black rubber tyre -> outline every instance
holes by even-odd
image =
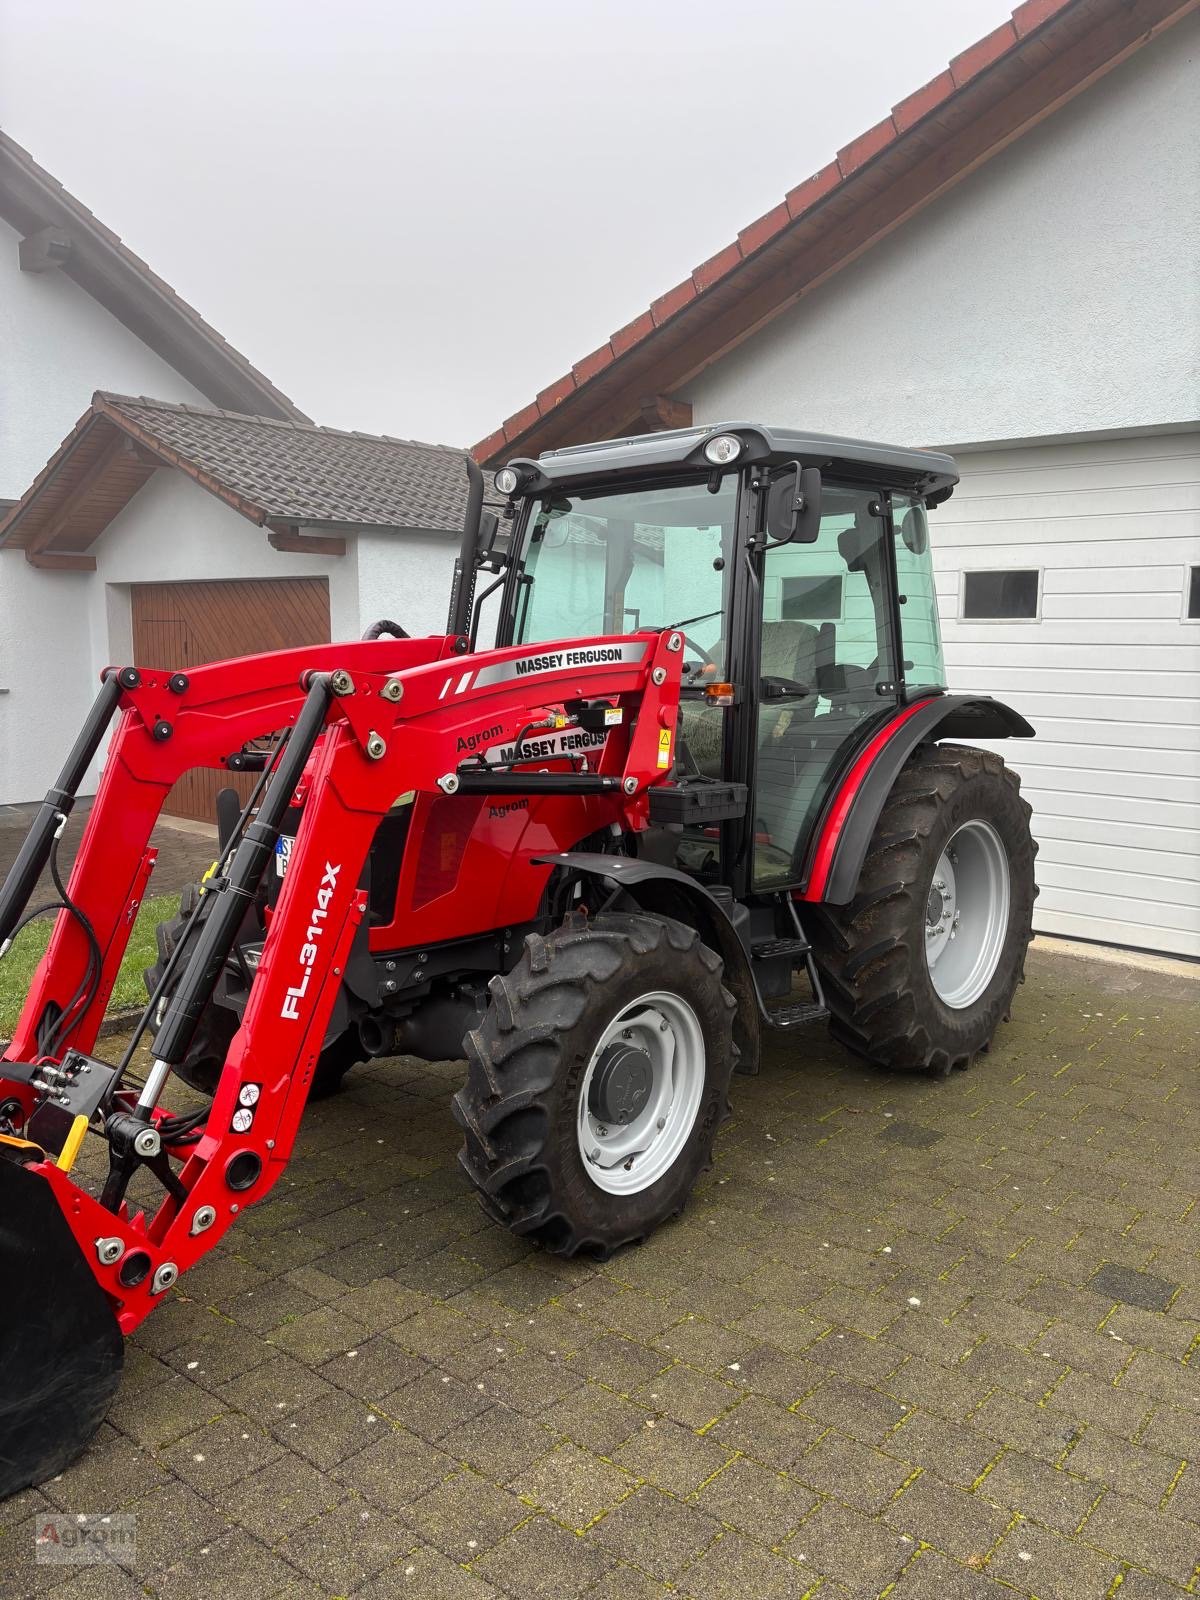
[[[201,1016],[184,1061],[173,1068],[175,1075],[197,1092],[209,1096],[214,1093],[231,1042],[239,1024],[236,1014],[224,1006],[209,1004]],[[362,1058],[356,1034],[346,1033],[327,1046],[317,1063],[309,1093],[309,1100],[325,1098],[338,1091],[347,1071]],[[147,993],[153,992],[166,965],[183,935],[184,929],[200,904],[200,885],[189,884],[181,891],[179,912],[173,919],[157,924],[156,935],[159,961],[144,972]]]
[[[1030,806],[1020,797],[1018,776],[994,753],[948,744],[920,748],[902,770],[876,825],[855,897],[846,907],[821,906],[808,930],[831,1014],[831,1033],[852,1051],[883,1067],[948,1073],[989,1048],[1000,1021],[1007,1020],[1015,990],[1023,978],[1036,889],[1034,879],[1035,844],[1029,829]],[[954,1009],[944,1004],[933,986],[925,955],[925,914],[937,863],[950,837],[965,823],[976,819],[989,823],[999,837],[1008,861],[1010,883],[1007,927],[993,977],[975,1003]]]
[[[491,1002],[480,1026],[466,1035],[467,1081],[454,1100],[454,1114],[466,1137],[459,1159],[490,1216],[560,1255],[590,1252],[604,1259],[619,1247],[644,1240],[660,1223],[681,1211],[699,1175],[710,1165],[713,1137],[728,1112],[728,1088],[737,1053],[733,1041],[734,999],[721,984],[722,962],[691,927],[669,919],[637,914],[608,914],[590,921],[578,914],[549,937],[528,936],[522,957],[508,975],[490,980]],[[663,1175],[640,1192],[618,1195],[601,1188],[591,1179],[576,1136],[578,1100],[586,1069],[607,1026],[642,995],[663,990],[688,1002],[704,1038],[704,1078],[699,1107],[685,1143]]]

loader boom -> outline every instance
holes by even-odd
[[[461,789],[585,797],[596,818],[633,830],[645,825],[646,789],[669,770],[682,655],[678,635],[646,633],[460,655],[457,637],[375,642],[269,655],[196,669],[172,692],[165,674],[148,672],[121,693],[121,716],[68,888],[102,945],[106,974],[119,964],[152,858],[149,833],[172,784],[194,764],[216,765],[247,740],[292,726],[286,758],[264,793],[258,816],[212,886],[216,905],[184,965],[156,1038],[155,1065],[137,1099],[115,1085],[103,1113],[119,1123],[125,1154],[136,1122],[155,1130],[166,1116],[157,1101],[233,941],[242,900],[254,893],[303,767],[304,813],[246,1008],[198,1144],[183,1146],[177,1186],[151,1218],[107,1207],[76,1184],[55,1151],[25,1169],[51,1185],[82,1252],[114,1305],[122,1332],[132,1331],[175,1279],[216,1242],[243,1206],[264,1198],[288,1160],[351,944],[367,905],[359,880],[375,831],[399,794],[454,795]],[[482,725],[490,741],[516,741],[532,724],[571,725],[570,705],[599,699],[622,717],[590,772],[548,761],[556,771],[489,771],[468,755]],[[39,1061],[38,1030],[48,1006],[64,1007],[85,973],[86,946],[74,920],[62,913],[0,1070],[0,1093],[34,1111],[39,1090],[26,1069],[5,1080],[4,1065]],[[529,859],[506,889],[513,919],[534,912],[552,868]],[[99,991],[63,1041],[85,1055],[93,1046],[104,1009]],[[100,1238],[120,1243],[102,1263],[95,1250]]]

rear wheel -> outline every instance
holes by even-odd
[[[1030,806],[1019,795],[1019,779],[997,755],[969,747],[944,745],[919,749],[901,772],[876,826],[854,899],[846,907],[821,907],[810,933],[836,1037],[857,1053],[888,1068],[948,1071],[988,1048],[1020,982],[1031,931],[1036,846],[1029,831]]]
[[[610,914],[589,922],[579,915],[549,937],[531,936],[515,969],[490,983],[492,1000],[480,1027],[467,1035],[468,1080],[455,1099],[455,1115],[466,1137],[459,1159],[491,1216],[563,1255],[588,1250],[601,1256],[644,1238],[684,1205],[699,1174],[710,1164],[713,1137],[728,1108],[728,1087],[736,1053],[732,1035],[735,1000],[721,985],[722,960],[684,923],[644,915]]]
[[[230,1044],[239,1025],[239,1018],[234,1011],[210,1001],[200,1017],[185,1059],[172,1069],[183,1082],[199,1093],[210,1096],[215,1092]],[[343,1034],[325,1046],[314,1071],[309,1093],[309,1100],[328,1097],[339,1089],[347,1071],[363,1057],[355,1031]],[[190,884],[181,892],[178,916],[157,925],[156,936],[159,961],[143,973],[148,993],[153,993],[164,970],[201,902],[202,894],[200,885]]]

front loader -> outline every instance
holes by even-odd
[[[824,1022],[856,1053],[887,1068],[947,1072],[987,1049],[1021,978],[1033,904],[1033,845],[1016,778],[994,754],[950,740],[1031,735],[1026,722],[997,701],[945,692],[926,517],[958,481],[948,457],[738,423],[606,442],[513,462],[495,478],[511,514],[506,541],[473,495],[445,636],[412,638],[384,623],[368,639],[177,670],[169,663],[108,669],[89,718],[0,893],[0,948],[31,918],[26,908],[47,866],[57,891],[55,928],[0,1069],[0,1496],[53,1476],[86,1446],[119,1382],[123,1338],[282,1173],[306,1104],[367,1057],[467,1058],[454,1112],[463,1132],[462,1167],[492,1217],[553,1251],[608,1256],[679,1212],[709,1158],[735,1071],[756,1072],[764,1035]],[[146,1010],[118,1060],[93,1055],[106,1004],[155,861],[150,831],[173,785],[194,766],[257,774],[248,800],[220,796],[218,862],[160,933]],[[57,872],[56,839],[115,719],[102,776],[68,883]],[[108,1174],[93,1184],[75,1170],[83,1142],[99,1143]],[[197,1110],[168,1109],[173,1075],[201,1094]]]

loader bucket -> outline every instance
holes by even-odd
[[[55,1476],[80,1455],[104,1417],[119,1384],[123,1360],[123,1340],[112,1309],[74,1238],[51,1186],[37,1170],[0,1154],[0,1500]]]

